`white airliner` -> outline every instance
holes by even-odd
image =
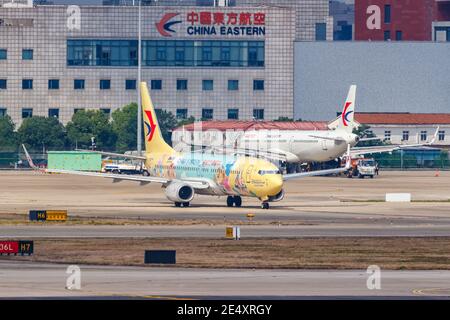
[[[354,148],[360,141],[379,140],[378,138],[361,138],[352,132],[356,126],[354,121],[356,94],[356,85],[352,85],[349,90],[347,98],[345,101],[336,129],[325,131],[275,130],[254,130],[248,131],[238,138],[234,146],[230,152],[244,153],[255,156],[260,156],[275,160],[285,161],[288,163],[299,163],[324,162],[336,159],[344,155],[349,144],[351,148],[351,157],[372,153],[391,152],[398,149],[428,145],[432,144],[436,139],[439,127],[432,141],[428,143],[411,145],[391,145],[368,147]]]

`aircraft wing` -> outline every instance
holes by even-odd
[[[142,186],[149,183],[158,183],[166,185],[172,181],[166,178],[146,176],[136,175],[115,174],[107,173],[91,172],[71,170],[51,169],[41,170],[35,166],[25,146],[22,145],[28,162],[32,169],[42,171],[48,173],[68,174],[84,176],[99,177],[113,179],[113,182],[130,181],[140,182]],[[206,180],[199,179],[181,179],[179,180],[188,184],[195,189],[206,189],[210,187],[210,183]]]
[[[86,152],[97,153],[106,156],[114,157],[118,157],[136,160],[146,160],[146,157],[144,156],[127,155],[125,154],[115,153],[99,151],[88,150],[80,149],[76,149],[76,151],[81,151]]]
[[[349,169],[347,166],[342,168],[332,169],[305,172],[283,175],[283,180],[285,181],[300,178],[315,176],[320,176],[334,174],[341,173],[346,171]]]
[[[352,148],[350,152],[351,156],[355,156],[375,153],[379,153],[390,152],[407,148],[416,147],[420,147],[433,145],[437,139],[440,127],[437,127],[437,129],[431,141],[426,143],[420,144],[398,145],[375,146],[371,147],[366,147]]]
[[[320,176],[340,173],[348,171],[351,167],[350,149],[350,145],[348,145],[347,148],[347,161],[345,167],[338,168],[334,169],[319,170],[315,171],[305,172],[290,174],[283,175],[283,179],[284,181],[301,178],[315,176]]]
[[[85,176],[106,178],[113,179],[113,182],[130,181],[140,182],[142,184],[154,183],[158,183],[166,185],[172,181],[166,178],[146,176],[136,175],[114,174],[94,172],[90,172],[70,170],[51,169],[47,169],[46,172],[51,173],[67,174]],[[188,184],[195,189],[206,189],[210,187],[210,184],[205,179],[205,181],[197,179],[193,180],[185,179],[181,179],[179,180]]]

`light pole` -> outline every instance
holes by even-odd
[[[141,96],[141,92],[140,88],[141,82],[141,45],[141,1],[143,0],[139,0],[138,9],[138,56],[138,73],[137,96],[138,94],[137,101],[138,106],[137,119],[137,147],[138,155],[141,155],[142,149],[142,134],[141,136],[142,128],[142,117]]]

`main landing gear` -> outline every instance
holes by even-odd
[[[190,202],[175,202],[175,207],[188,207],[190,206]]]
[[[242,198],[239,196],[228,196],[227,199],[227,206],[230,207],[236,206],[237,207],[241,207],[242,205]]]

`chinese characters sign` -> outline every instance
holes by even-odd
[[[160,34],[165,37],[171,37],[179,32],[184,30],[175,30],[174,27],[180,25],[184,22],[186,35],[195,36],[210,35],[233,36],[265,36],[266,14],[262,12],[251,13],[249,12],[220,12],[198,11],[191,11],[186,14],[183,21],[181,14],[175,13],[168,13],[164,15],[160,22],[156,24],[157,29]]]

